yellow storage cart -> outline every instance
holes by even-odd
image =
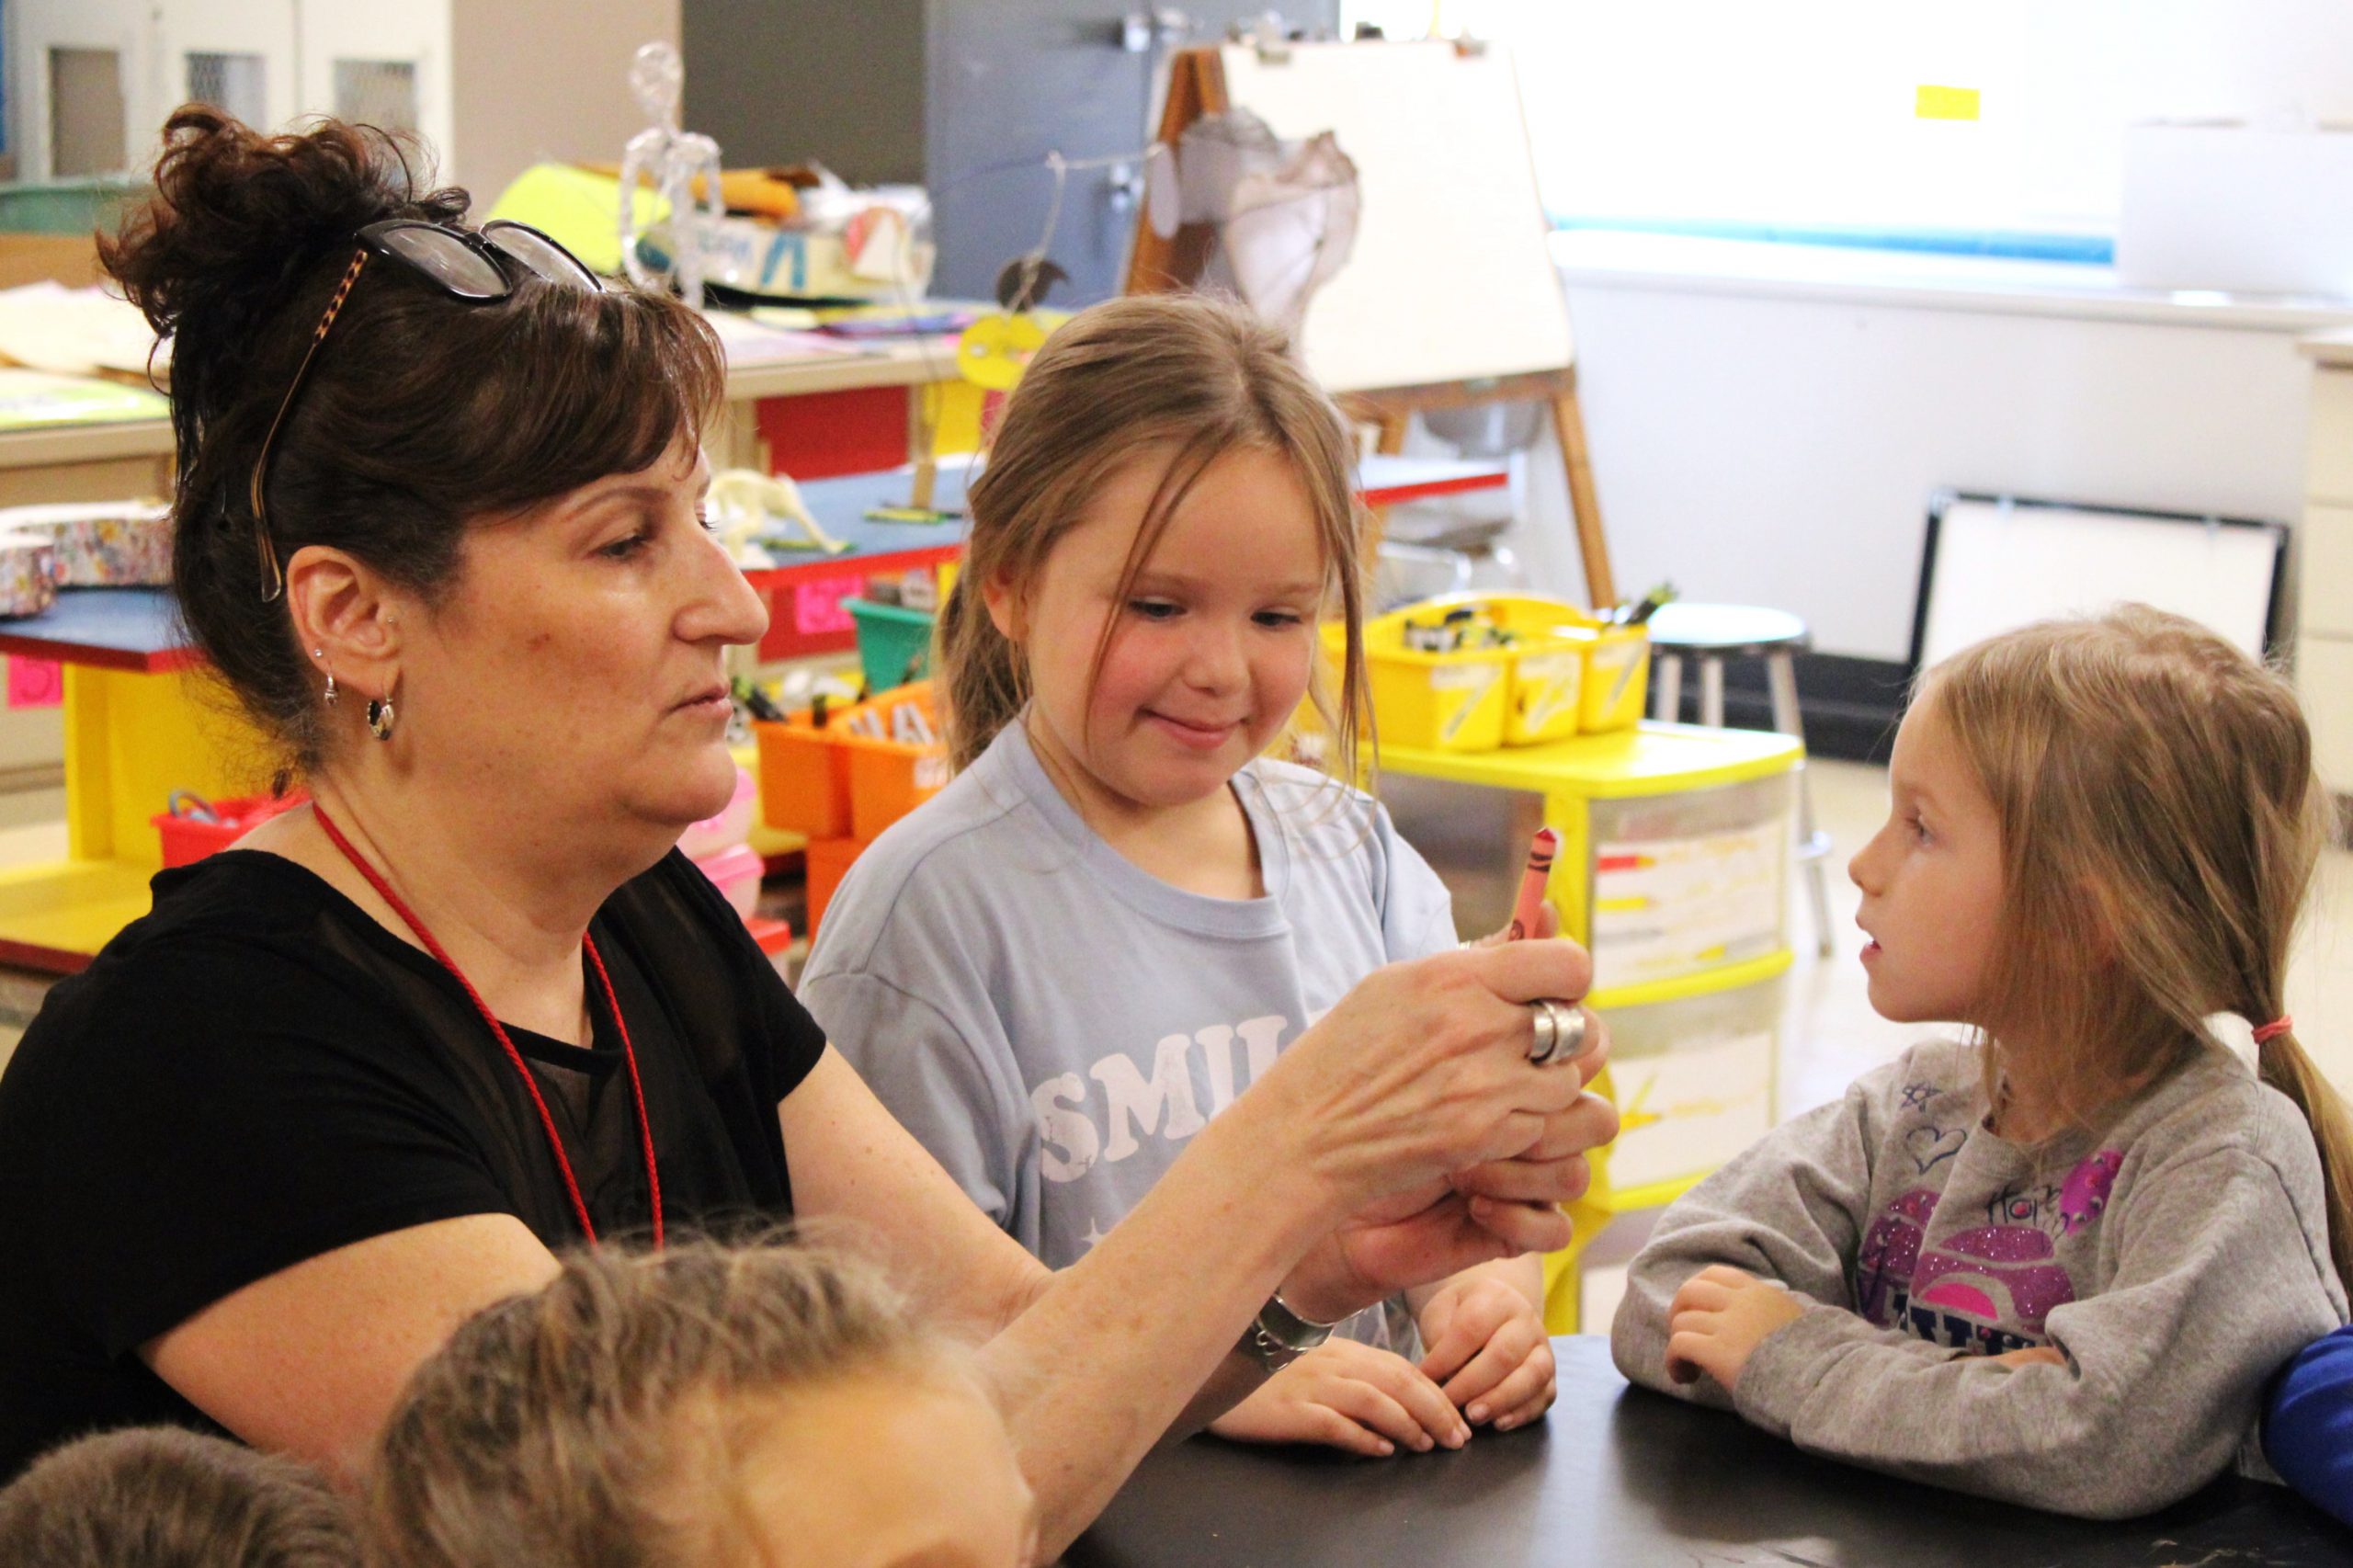
[[[1572,1210],[1578,1239],[1547,1261],[1547,1325],[1555,1333],[1578,1332],[1584,1314],[1584,1255],[1617,1219],[1660,1208],[1773,1126],[1782,991],[1791,959],[1785,926],[1799,741],[1779,733],[1644,722],[1626,731],[1473,754],[1381,744],[1379,789],[1403,835],[1430,859],[1456,893],[1457,926],[1468,936],[1504,926],[1532,831],[1549,824],[1563,836],[1549,891],[1563,931],[1594,952],[1595,987],[1587,1001],[1610,1022],[1613,1063],[1598,1085],[1620,1107],[1620,1138],[1596,1159],[1593,1187]]]

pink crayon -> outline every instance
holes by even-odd
[[[1551,827],[1542,827],[1533,835],[1528,863],[1524,872],[1506,940],[1523,939],[1536,929],[1539,913],[1543,904],[1548,879],[1559,847],[1559,835]]]

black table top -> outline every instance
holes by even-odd
[[[2306,1568],[2353,1563],[2353,1537],[2285,1489],[2229,1477],[2166,1512],[2122,1524],[2075,1520],[1915,1485],[1806,1455],[1733,1417],[1629,1387],[1612,1367],[1602,1337],[1557,1338],[1560,1397],[1545,1422],[1508,1435],[1481,1431],[1463,1450],[1365,1462],[1324,1450],[1254,1449],[1200,1437],[1150,1458],[1065,1561],[1073,1568],[1477,1568],[1760,1564],[1803,1568]]]

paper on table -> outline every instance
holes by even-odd
[[[97,423],[120,423],[169,417],[170,400],[149,389],[110,381],[58,375],[28,369],[0,368],[0,430]]]
[[[822,333],[786,330],[761,324],[739,312],[709,310],[703,313],[722,340],[730,365],[735,367],[772,364],[816,357],[835,357],[861,352],[856,346]]]
[[[139,309],[95,286],[74,290],[53,281],[42,281],[0,291],[0,355],[33,369],[68,375],[91,375],[103,370],[145,376],[157,336]],[[168,361],[168,344],[154,360],[159,375]]]

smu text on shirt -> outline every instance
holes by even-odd
[[[1076,1181],[1101,1162],[1119,1163],[1136,1153],[1148,1138],[1181,1143],[1272,1066],[1291,1026],[1284,1016],[1270,1015],[1163,1036],[1143,1052],[1110,1051],[1086,1069],[1053,1075],[1031,1086],[1030,1096],[1041,1141],[1040,1170],[1048,1181]]]

